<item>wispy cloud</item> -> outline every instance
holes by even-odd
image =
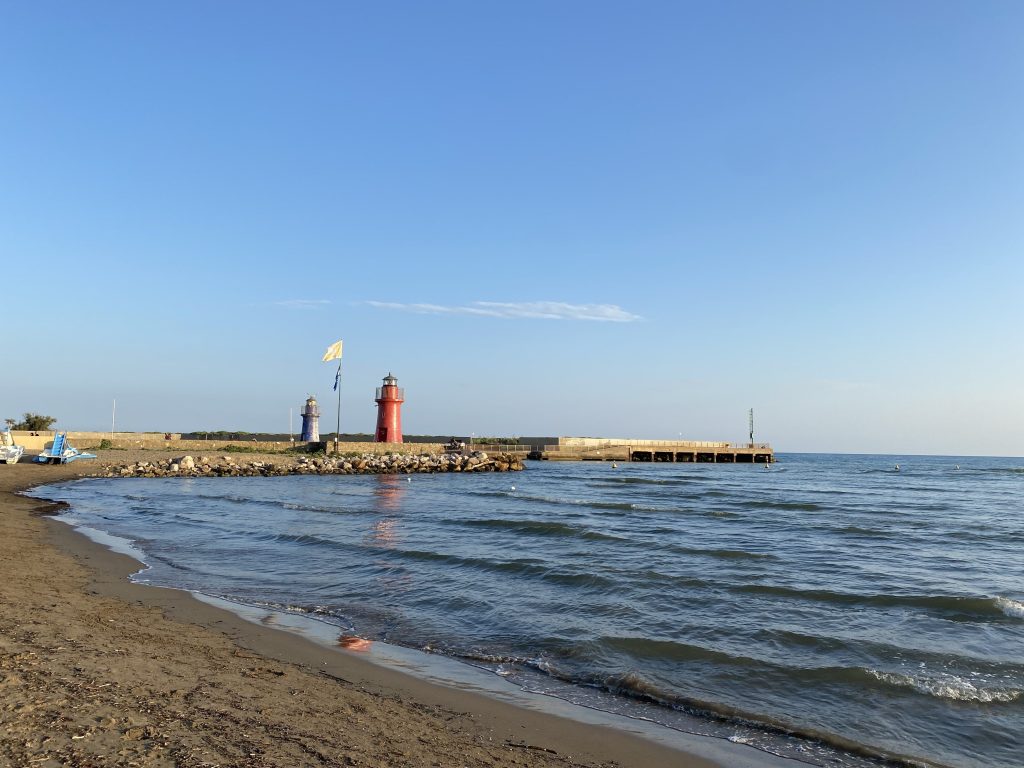
[[[309,310],[321,308],[332,303],[328,300],[322,299],[290,299],[272,302],[274,306],[290,309]]]
[[[631,322],[641,320],[641,316],[629,312],[616,305],[606,304],[572,304],[561,302],[502,302],[476,301],[466,305],[449,306],[424,303],[404,303],[368,301],[367,304],[378,308],[409,312],[419,314],[443,314],[466,315],[512,319],[578,320],[613,322]]]

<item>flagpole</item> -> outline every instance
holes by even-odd
[[[334,388],[338,393],[337,408],[337,422],[335,438],[335,454],[340,450],[340,404],[341,400],[340,383],[340,376],[342,365],[342,347],[343,341],[340,340],[329,346],[321,361],[326,362],[334,359],[338,359],[338,367],[336,373]]]
[[[340,447],[340,402],[341,398],[340,383],[340,375],[342,362],[339,357],[339,363],[336,375],[335,387],[338,393],[337,406],[337,420],[335,444],[335,453],[338,454]]]

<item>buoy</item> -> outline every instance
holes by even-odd
[[[896,464],[894,470],[894,471],[898,472],[900,471],[900,467],[899,464]]]
[[[511,490],[513,493],[516,489],[515,485],[511,486]]]
[[[617,468],[617,464],[613,462],[612,464],[612,468],[614,469]]]

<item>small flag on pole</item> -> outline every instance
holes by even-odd
[[[340,371],[341,369],[339,364],[339,367],[337,371],[333,388],[336,391],[338,388],[340,377]]]
[[[323,362],[327,362],[333,360],[342,358],[342,340],[340,340],[329,346],[322,359]]]

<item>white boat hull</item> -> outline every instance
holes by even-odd
[[[16,464],[23,454],[24,450],[21,446],[17,446],[13,449],[9,448],[0,448],[0,463],[11,464]]]

